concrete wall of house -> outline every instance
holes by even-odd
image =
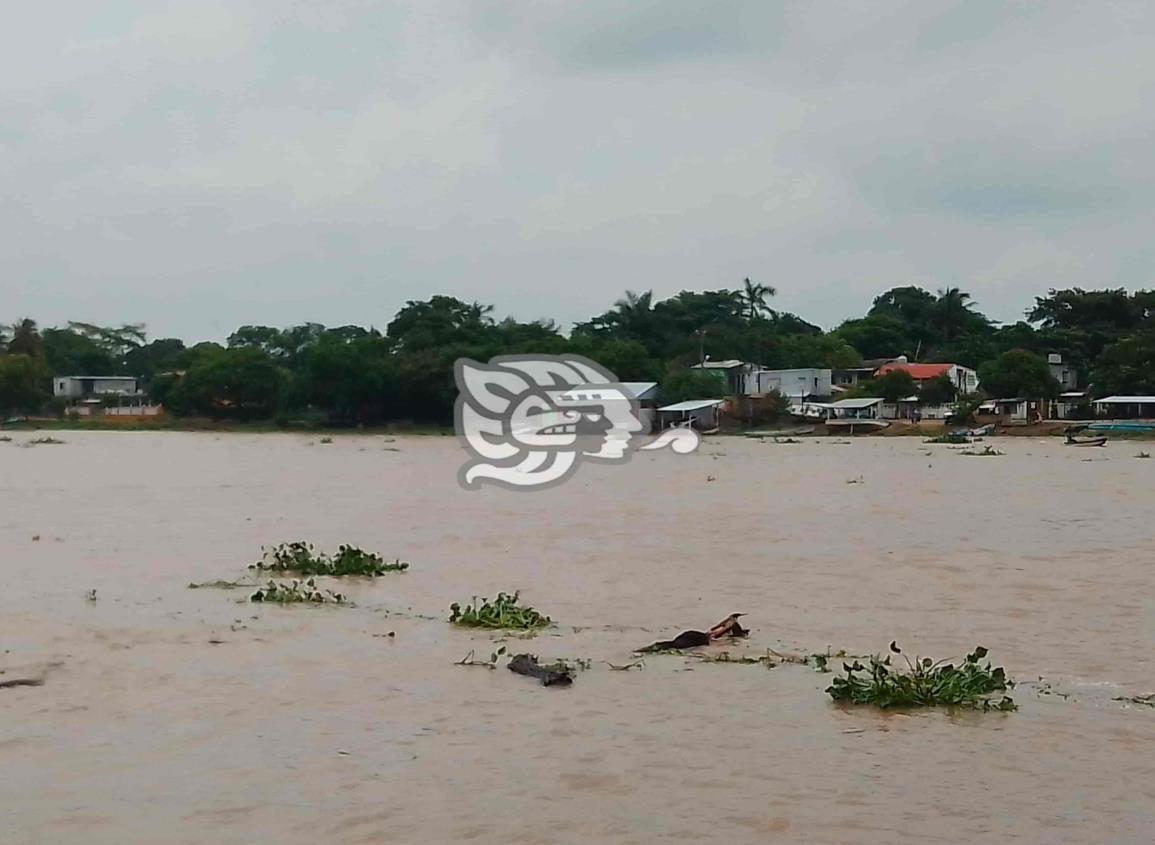
[[[831,369],[809,368],[775,370],[757,370],[750,374],[750,395],[764,395],[774,390],[787,397],[818,396],[830,396],[832,392],[832,373]]]
[[[58,376],[53,379],[53,390],[54,396],[72,399],[81,398],[87,395],[116,394],[133,395],[139,392],[136,379],[131,377],[83,378]]]
[[[979,386],[979,382],[977,371],[958,365],[953,365],[949,372],[952,382],[959,390],[962,394],[970,394],[976,392]]]
[[[53,390],[54,396],[64,398],[79,398],[81,395],[81,382],[77,379],[57,377],[54,381]]]

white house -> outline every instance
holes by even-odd
[[[743,397],[765,396],[774,390],[791,399],[802,399],[814,397],[828,397],[832,395],[832,369],[825,368],[768,369],[759,365],[733,359],[718,361],[707,361],[691,368],[717,372],[724,375],[727,392],[732,395]]]
[[[755,372],[761,368],[757,365],[734,359],[716,361],[708,360],[700,364],[694,365],[690,369],[700,369],[717,373],[724,384],[724,388],[728,394],[738,396],[749,396],[756,383],[752,377]]]
[[[53,388],[54,396],[69,399],[81,399],[95,397],[137,397],[141,393],[137,378],[129,376],[56,376],[54,380]]]
[[[830,397],[832,393],[832,370],[819,368],[798,368],[774,370],[759,369],[752,372],[747,379],[752,389],[750,395],[760,396],[775,391],[790,399],[805,399],[813,397]]]

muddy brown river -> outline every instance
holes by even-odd
[[[1136,460],[1134,442],[1084,450],[1041,439],[999,439],[1003,457],[969,457],[909,438],[806,441],[793,445],[714,437],[696,455],[645,454],[625,466],[584,466],[570,482],[542,492],[462,491],[455,478],[464,455],[452,437],[337,436],[328,446],[306,435],[62,432],[63,444],[20,448],[33,434],[16,431],[0,448],[0,680],[42,676],[44,686],[0,689],[0,842],[10,845],[417,843],[904,843],[1151,843],[1155,838],[1155,709],[1112,699],[1155,692],[1155,460]],[[612,672],[637,646],[716,622],[730,612],[745,611],[752,636],[732,653],[880,652],[894,638],[910,653],[955,657],[980,644],[1018,680],[1018,713],[890,712],[836,706],[823,691],[832,677],[804,666],[722,665],[675,656],[648,656],[642,669]],[[344,541],[412,561],[411,571],[344,587],[354,607],[273,607],[246,603],[244,590],[188,589],[188,583],[243,578],[263,546],[297,538],[331,548]],[[449,603],[514,588],[559,625],[510,649],[593,661],[569,689],[545,688],[507,671],[454,666],[471,648],[487,657],[497,636],[456,629],[445,622]]]

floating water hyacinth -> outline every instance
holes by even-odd
[[[989,651],[980,645],[959,664],[917,657],[912,661],[904,656],[906,670],[891,666],[892,655],[903,653],[894,641],[889,647],[892,654],[883,659],[872,655],[865,666],[856,659],[853,664],[842,664],[846,677],[835,677],[826,691],[836,701],[874,705],[880,708],[954,706],[986,710],[1013,711],[1018,707],[1005,692],[1014,686],[1002,667],[992,668],[990,662],[981,663]]]
[[[317,551],[312,544],[299,541],[279,545],[266,550],[261,560],[249,567],[253,569],[274,572],[290,572],[302,575],[318,575],[334,577],[353,576],[378,577],[390,572],[407,570],[410,564],[399,559],[392,562],[385,561],[382,556],[348,545],[340,545],[336,554],[332,555]]]
[[[304,581],[296,579],[288,583],[272,581],[257,589],[250,597],[251,602],[270,602],[284,604],[300,603],[337,604],[344,604],[348,602],[345,596],[327,589],[321,589],[316,586],[315,579],[311,578]]]
[[[451,605],[450,623],[466,627],[532,630],[547,627],[553,623],[551,619],[532,608],[518,605],[520,592],[510,594],[500,592],[492,602],[487,599],[474,596],[473,603],[462,608],[457,602]]]

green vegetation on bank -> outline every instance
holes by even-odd
[[[483,361],[500,354],[565,352],[586,355],[626,380],[658,380],[670,400],[711,397],[726,388],[708,374],[688,369],[703,358],[749,360],[771,368],[852,366],[864,360],[905,355],[912,361],[947,361],[977,368],[985,391],[992,397],[1051,396],[1059,390],[1046,365],[1045,354],[1054,352],[1091,379],[1097,393],[1155,393],[1155,291],[1056,289],[1039,298],[1019,323],[998,325],[981,313],[966,292],[954,286],[933,293],[917,286],[894,287],[876,297],[866,314],[826,331],[797,316],[771,307],[774,288],[747,280],[734,289],[684,291],[660,301],[649,291],[628,293],[605,312],[564,331],[555,322],[495,319],[490,306],[442,295],[407,303],[382,330],[357,326],[327,327],[313,323],[285,328],[242,325],[224,342],[187,343],[175,338],[148,339],[142,325],[106,327],[80,322],[42,329],[30,318],[0,327],[0,418],[32,414],[64,415],[65,403],[50,396],[53,375],[132,375],[178,420],[135,424],[139,430],[200,427],[202,417],[214,424],[305,428],[398,425],[450,426],[456,392],[451,365],[460,356]],[[910,394],[911,384],[903,374],[891,374],[851,392],[897,398]],[[925,403],[951,401],[954,388],[945,379],[921,387]]]

